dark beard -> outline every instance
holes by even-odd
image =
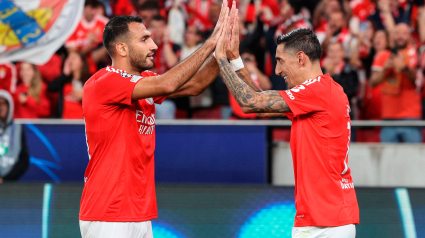
[[[405,49],[407,47],[407,43],[406,43],[402,45],[398,45],[396,42],[396,46],[397,50]]]
[[[139,55],[135,54],[135,52],[130,46],[129,50],[130,50],[129,58],[130,62],[130,65],[136,69],[137,69],[137,71],[141,73],[142,72],[153,68],[153,64],[151,64],[147,62],[147,57],[144,55]]]

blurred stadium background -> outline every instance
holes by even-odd
[[[78,216],[84,173],[88,160],[81,106],[82,86],[92,73],[111,63],[101,39],[104,24],[114,15],[141,15],[160,48],[156,55],[155,72],[163,73],[193,52],[208,36],[217,19],[221,0],[86,0],[0,0],[0,87],[11,94],[15,103],[14,124],[22,128],[28,150],[29,169],[15,178],[2,174],[0,188],[0,237],[79,237]],[[275,37],[300,27],[314,28],[324,48],[322,63],[324,70],[340,82],[351,102],[353,126],[349,161],[360,208],[360,223],[357,227],[357,237],[404,237],[408,238],[425,237],[425,147],[423,143],[424,107],[423,72],[425,68],[425,10],[423,0],[237,0],[241,16],[241,47],[244,63],[263,89],[285,90],[287,85],[274,72]],[[290,147],[290,121],[285,119],[263,120],[245,117],[235,105],[220,77],[200,96],[169,101],[157,109],[156,175],[159,218],[153,221],[154,238],[234,237],[239,238],[264,237],[290,237],[295,213],[293,168]],[[416,79],[409,81],[404,74],[387,74],[382,82],[395,80],[390,94],[386,83],[374,83],[374,74],[384,67],[392,51],[404,57],[405,65],[416,72]],[[0,131],[0,171],[10,165],[5,136],[4,122]],[[396,30],[400,23],[408,24],[410,34],[402,34]],[[404,40],[407,47],[398,46]]]

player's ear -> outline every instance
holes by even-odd
[[[296,56],[298,63],[300,66],[305,64],[306,56],[304,52],[301,51],[297,53]]]
[[[124,57],[128,55],[128,47],[125,43],[119,42],[117,43],[115,49],[116,47],[117,54],[123,57]]]

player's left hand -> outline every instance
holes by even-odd
[[[236,1],[233,1],[232,6],[230,18],[230,22],[231,32],[229,39],[229,46],[227,49],[226,54],[228,59],[230,60],[234,60],[238,58],[239,58],[240,54],[239,53],[239,44],[240,46],[239,33],[238,11],[236,8]]]
[[[223,21],[223,28],[219,39],[218,40],[215,50],[216,57],[217,61],[225,57],[226,57],[227,60],[226,53],[227,49],[229,45],[229,41],[228,40],[230,36],[231,32],[230,25],[230,17],[226,14],[225,18]]]

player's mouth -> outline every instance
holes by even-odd
[[[283,76],[284,79],[287,84],[287,80],[288,76]]]
[[[148,58],[152,60],[154,59],[153,55],[154,57],[154,53],[150,54],[148,54],[147,57]]]

